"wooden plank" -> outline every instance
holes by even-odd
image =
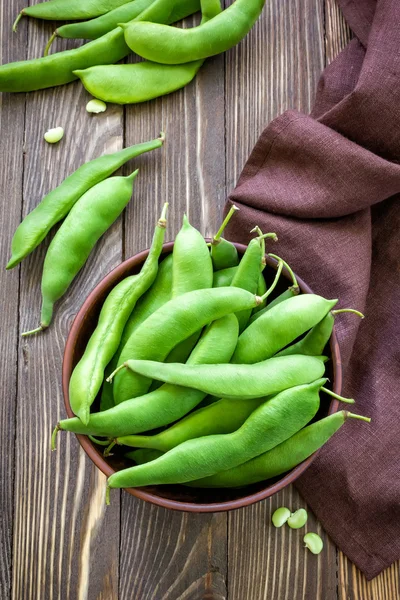
[[[250,34],[240,45],[226,54],[226,92],[227,186],[230,190],[235,184],[247,158],[263,128],[277,115],[290,108],[308,112],[312,105],[319,76],[324,66],[324,31],[323,4],[318,0],[297,1],[287,4],[275,0],[266,4],[262,17]],[[336,569],[331,566],[336,564],[335,548],[325,534],[325,552],[316,558],[303,550],[302,538],[306,530],[322,532],[311,513],[306,529],[292,532],[288,527],[276,531],[271,524],[271,515],[274,509],[283,505],[295,510],[305,504],[292,486],[268,500],[229,515],[228,524],[228,596],[230,600],[292,600],[309,598],[327,600],[336,599]]]
[[[27,600],[41,598],[51,599],[118,598],[119,501],[117,497],[107,511],[104,502],[105,478],[86,457],[73,436],[59,436],[57,453],[50,453],[50,437],[53,426],[65,414],[61,390],[61,364],[65,341],[73,318],[88,293],[101,278],[121,260],[122,219],[120,219],[104,237],[63,300],[57,306],[51,328],[45,334],[19,340],[20,359],[18,383],[17,430],[15,453],[15,511],[13,567],[13,598]],[[31,210],[49,190],[53,188],[85,161],[122,147],[122,109],[110,106],[106,113],[98,116],[88,115],[85,110],[86,94],[79,82],[71,85],[26,95],[25,162],[23,196],[23,215]],[[49,243],[48,238],[36,252],[21,265],[20,332],[37,325],[40,309],[40,282],[43,258]],[[29,24],[28,56],[39,56],[54,25],[31,20]],[[65,138],[57,145],[47,145],[42,138],[47,128],[61,125],[65,130]]]
[[[139,164],[140,170],[136,190],[136,201],[127,211],[125,225],[125,256],[149,246],[153,225],[165,200],[170,202],[169,221],[166,238],[173,239],[180,227],[183,214],[186,210],[192,224],[205,235],[213,234],[221,217],[225,194],[224,123],[224,60],[221,56],[209,60],[192,83],[183,90],[151,102],[126,108],[126,143],[156,135],[160,129],[165,130],[167,137],[164,149],[159,153],[142,157]],[[161,600],[197,600],[201,598],[217,600],[226,598],[225,574],[226,570],[226,514],[212,516],[174,513],[147,504],[122,493],[120,565],[120,599]],[[185,26],[191,26],[197,20],[188,19]]]
[[[226,520],[224,515],[194,515],[170,511],[150,505],[125,494],[122,499],[122,515],[120,565],[120,599],[158,600],[226,600]]]
[[[290,486],[270,499],[231,514],[229,519],[228,540],[229,564],[228,568],[229,600],[306,600],[310,599],[327,600],[336,599],[336,552],[335,547],[324,532],[309,509],[307,525],[299,530],[292,530],[287,525],[277,530],[271,523],[271,518],[274,511],[283,505],[294,511],[301,507],[308,508],[293,486]],[[316,557],[304,548],[303,537],[308,532],[316,532],[324,539],[324,552]]]
[[[344,18],[340,8],[336,0],[324,0],[325,16],[325,48],[326,64],[328,65],[339,53],[347,44],[351,38],[351,32]]]
[[[367,581],[365,577],[343,553],[339,551],[338,590],[338,600],[397,600],[400,596],[400,561],[398,561],[371,581]]]
[[[23,150],[25,110],[25,95],[0,94],[0,148],[1,164],[0,193],[3,200],[0,209],[0,220],[1,226],[0,247],[2,262],[0,273],[0,287],[2,295],[0,318],[0,327],[2,334],[0,340],[0,351],[3,358],[1,370],[0,433],[0,444],[3,449],[0,459],[0,531],[0,597],[5,600],[11,596],[11,585],[13,518],[14,452],[16,402],[17,398],[17,350],[18,328],[19,269],[7,274],[4,268],[9,256],[12,236],[20,220],[22,201],[22,188],[24,160]],[[22,7],[21,1],[13,0],[0,7],[1,14],[0,19],[1,27],[0,64],[25,59],[27,31],[25,26],[21,26],[18,39],[11,34],[11,26],[15,16]]]
[[[308,113],[312,105],[318,80],[324,65],[324,28],[322,4],[320,0],[298,0],[286,3],[281,0],[274,0],[266,3],[261,17],[249,35],[236,47],[226,53],[226,89],[227,187],[228,191],[233,188],[248,157],[264,127],[274,118],[287,109],[297,109]]]

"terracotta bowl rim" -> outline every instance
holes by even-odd
[[[281,490],[301,476],[311,464],[317,455],[318,451],[286,474],[283,478],[259,491],[247,495],[239,499],[223,501],[218,503],[199,503],[179,501],[166,498],[140,488],[126,488],[127,492],[136,497],[156,505],[173,510],[198,513],[204,513],[228,511],[248,506],[271,496]],[[65,406],[68,417],[74,417],[69,402],[69,380],[74,366],[72,363],[73,351],[83,323],[105,289],[112,286],[125,272],[130,270],[144,261],[148,254],[148,250],[144,250],[122,262],[101,280],[87,297],[72,323],[65,346],[62,368],[62,386]],[[99,469],[108,477],[116,471],[106,461],[95,445],[86,435],[75,434],[80,444],[88,456]],[[342,366],[339,346],[334,326],[330,342],[333,371],[333,391],[341,395],[342,385]],[[314,293],[311,289],[301,278],[296,275],[302,293]],[[338,411],[339,402],[334,399],[329,404],[328,414],[332,414]],[[168,242],[163,245],[163,254],[171,253],[174,242]],[[276,269],[277,260],[266,256],[267,265]],[[236,247],[241,254],[245,251],[246,245],[235,243]],[[289,275],[284,268],[283,273],[289,280]]]

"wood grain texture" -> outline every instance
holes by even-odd
[[[271,518],[274,511],[283,505],[293,511],[307,506],[292,485],[269,500],[264,501],[242,510],[234,512],[229,516],[228,543],[228,564],[229,600],[309,600],[336,600],[336,549],[309,510],[307,525],[299,530],[292,530],[287,526],[277,529],[271,524]],[[324,540],[324,551],[317,557],[304,548],[303,537],[308,532],[317,532]]]
[[[19,275],[18,268],[9,274],[4,267],[8,260],[11,238],[20,220],[22,201],[21,193],[22,189],[24,156],[23,151],[25,115],[25,95],[16,97],[4,93],[0,98],[0,153],[1,159],[0,196],[2,200],[0,208],[0,221],[1,225],[0,248],[1,263],[0,276],[0,286],[3,301],[0,313],[0,329],[2,333],[0,338],[1,366],[0,431],[0,445],[3,450],[0,457],[0,594],[2,600],[9,599],[11,591],[13,518],[14,510],[13,502],[15,421],[17,396],[17,351],[18,329]],[[26,38],[26,27],[22,27],[20,32],[22,44],[17,42],[16,37],[10,41],[10,24],[14,15],[22,8],[21,2],[14,0],[0,7],[0,19],[1,41],[0,46],[1,62],[25,58]]]
[[[324,33],[323,6],[320,0],[294,0],[290,3],[279,0],[272,0],[266,3],[261,17],[247,37],[236,47],[225,54],[226,68],[226,145],[227,185],[228,192],[235,185],[246,160],[263,129],[277,115],[290,108],[308,112],[312,104],[319,76],[324,66]]]
[[[50,453],[50,435],[55,423],[65,415],[61,391],[61,365],[65,339],[74,316],[91,289],[111,268],[120,262],[122,253],[122,222],[121,218],[103,238],[65,297],[56,307],[52,326],[46,333],[35,337],[21,339],[19,344],[18,395],[16,427],[18,432],[15,448],[15,461],[13,582],[12,597],[16,599],[59,598],[117,598],[118,582],[119,510],[118,497],[107,511],[104,502],[105,478],[84,455],[74,436],[60,436],[57,452]],[[34,208],[44,195],[84,162],[103,153],[118,150],[123,145],[121,108],[111,107],[104,115],[94,116],[86,114],[82,86],[79,83],[26,95],[25,162],[23,189],[23,215]],[[38,322],[41,301],[40,284],[43,259],[49,243],[48,239],[21,265],[20,332]],[[54,25],[29,20],[28,29],[28,56],[39,56]],[[60,125],[65,128],[65,138],[57,145],[47,145],[42,138],[48,128]]]
[[[96,116],[85,113],[88,95],[79,83],[33,94],[0,95],[1,209],[1,256],[5,264],[13,231],[19,222],[44,196],[84,161],[157,136],[162,129],[168,134],[165,148],[139,158],[123,170],[140,167],[132,203],[101,241],[64,299],[57,305],[52,326],[46,334],[21,340],[19,333],[37,324],[40,311],[40,284],[42,265],[49,238],[21,266],[10,273],[0,272],[2,299],[0,348],[3,356],[0,437],[3,450],[0,469],[0,600],[83,600],[396,600],[400,597],[399,562],[370,583],[332,543],[310,512],[306,528],[299,531],[271,527],[271,513],[282,504],[294,509],[305,505],[294,487],[252,507],[228,514],[194,515],[168,511],[137,500],[126,493],[114,491],[110,508],[104,507],[104,476],[89,462],[73,435],[60,434],[56,453],[49,453],[51,429],[64,412],[61,390],[61,361],[68,329],[83,300],[98,281],[123,258],[149,246],[155,222],[166,199],[171,203],[166,239],[172,239],[179,229],[184,211],[205,236],[215,233],[227,193],[235,184],[252,147],[266,124],[288,107],[307,112],[311,107],[320,72],[346,44],[351,35],[335,0],[270,0],[254,30],[240,45],[224,55],[207,60],[194,82],[183,90],[148,103],[122,108],[109,105],[106,113]],[[11,34],[11,24],[26,0],[0,1],[1,63],[40,55],[55,24],[23,19],[16,36]],[[324,552],[316,558],[302,547],[304,531],[316,531],[324,538]],[[42,139],[47,128],[62,125],[66,136],[59,145],[49,146]],[[57,50],[78,45],[82,42],[56,40]],[[198,22],[198,17],[185,21],[185,28]]]
[[[351,38],[351,32],[345,20],[338,4],[336,0],[325,0],[324,6],[325,8],[325,57],[327,66],[332,61],[347,44]]]
[[[367,581],[363,574],[351,563],[343,553],[339,552],[338,589],[338,600],[398,600],[400,597],[400,565],[399,560],[371,581]]]

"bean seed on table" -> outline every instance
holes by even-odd
[[[272,517],[272,521],[273,525],[277,528],[281,527],[287,522],[291,515],[291,511],[287,508],[285,507],[281,507],[277,509],[273,513]]]

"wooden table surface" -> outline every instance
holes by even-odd
[[[168,134],[165,148],[134,161],[140,168],[133,199],[125,213],[105,235],[65,297],[58,305],[52,327],[45,334],[23,339],[19,333],[38,325],[41,271],[48,240],[13,272],[0,271],[1,316],[2,397],[0,407],[1,464],[0,509],[0,598],[23,600],[83,599],[104,600],[395,600],[399,598],[399,565],[394,565],[370,584],[330,540],[311,514],[306,528],[322,535],[326,548],[317,558],[304,550],[301,540],[305,531],[277,530],[270,526],[271,514],[278,506],[300,507],[305,505],[294,487],[251,507],[227,514],[195,515],[166,511],[115,490],[110,508],[104,504],[105,479],[84,454],[73,435],[60,434],[56,453],[49,452],[52,427],[65,414],[61,390],[61,364],[66,337],[73,319],[88,293],[107,272],[137,251],[149,246],[153,224],[165,199],[171,203],[167,238],[172,238],[178,230],[183,211],[206,236],[216,230],[227,193],[232,189],[260,132],[272,118],[288,108],[309,111],[320,73],[351,37],[334,0],[267,0],[264,13],[248,37],[236,49],[208,61],[193,83],[178,93],[142,105],[123,107],[110,105],[105,113],[94,117],[85,112],[88,95],[79,83],[30,94],[0,95],[1,151],[1,258],[4,266],[9,255],[10,239],[19,222],[44,196],[84,161],[157,136],[162,129]],[[1,63],[39,56],[55,24],[23,19],[16,35],[10,28],[25,0],[3,0],[1,4]],[[59,145],[47,145],[42,138],[48,127],[64,126],[66,136]],[[57,49],[74,45],[56,40]]]

